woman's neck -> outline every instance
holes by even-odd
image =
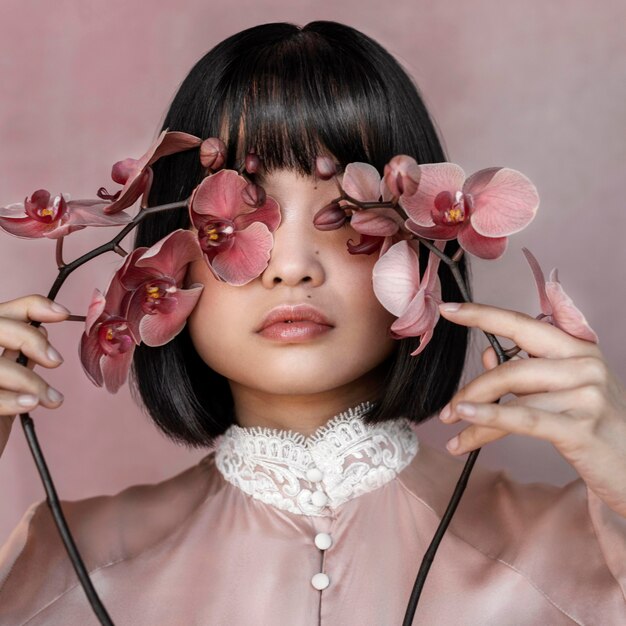
[[[256,426],[289,430],[309,436],[336,415],[367,400],[374,401],[380,394],[380,377],[373,372],[372,375],[364,377],[343,387],[317,393],[300,395],[268,393],[257,389],[251,389],[230,380],[230,385],[234,400],[236,423],[244,428]]]

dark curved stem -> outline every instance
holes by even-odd
[[[428,548],[424,555],[409,599],[402,626],[412,626],[419,599],[427,576],[442,539],[459,504],[481,448],[479,448],[470,452],[450,500]],[[431,242],[421,237],[415,237],[442,260],[450,269],[465,302],[471,302],[469,292],[458,267],[458,263],[463,253],[461,247],[451,259]],[[493,347],[498,357],[499,365],[508,360],[510,356],[505,352],[495,336],[483,331]]]
[[[57,268],[60,269],[64,264],[62,252],[63,248],[64,237],[57,238],[55,252]]]
[[[101,624],[108,626],[115,626],[102,603],[92,583],[86,568],[74,541],[62,511],[54,484],[35,433],[34,422],[28,413],[21,413],[20,417],[27,441],[42,481],[47,498],[47,502],[68,554],[91,606]]]
[[[27,441],[45,490],[47,502],[71,562],[93,610],[102,625],[114,626],[92,583],[79,551],[75,543],[64,516],[53,481],[35,432],[34,422],[28,413],[20,413],[20,419]],[[187,207],[187,201],[183,201],[144,209],[111,240],[67,264],[62,262],[62,238],[57,242],[56,253],[59,272],[48,294],[49,299],[54,300],[65,280],[75,270],[92,259],[108,251],[123,252],[118,243],[149,214],[173,209]],[[21,351],[17,359],[18,364],[26,365],[27,356]],[[72,315],[69,319],[77,320],[85,317]],[[39,320],[30,324],[37,328],[40,324]]]

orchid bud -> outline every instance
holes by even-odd
[[[111,177],[114,182],[124,185],[136,169],[137,160],[132,158],[128,158],[117,162],[112,166]]]
[[[318,230],[327,231],[338,229],[345,223],[348,218],[343,207],[340,206],[338,202],[332,202],[324,207],[315,214],[313,221],[315,226]]]
[[[316,159],[316,164],[315,168],[316,176],[322,180],[328,180],[335,176],[337,170],[336,165],[333,160],[329,157],[325,156],[318,156]]]
[[[245,160],[245,171],[249,174],[255,174],[261,165],[261,161],[259,157],[255,153],[251,151],[246,155]]]
[[[204,140],[200,146],[200,160],[203,167],[215,171],[223,167],[226,157],[226,147],[224,143],[221,139],[215,137],[211,137]]]
[[[254,183],[248,183],[241,193],[243,201],[250,206],[257,208],[264,205],[266,201],[266,194],[264,188]]]
[[[395,155],[384,168],[384,181],[392,195],[398,197],[404,195],[411,196],[416,192],[419,184],[421,174],[419,166],[416,161],[412,157],[405,155]]]

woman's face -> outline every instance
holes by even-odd
[[[198,354],[211,368],[229,379],[236,403],[238,393],[305,395],[323,393],[347,393],[347,397],[366,399],[372,397],[378,379],[374,369],[392,353],[396,344],[387,331],[395,318],[380,305],[372,290],[372,269],[378,255],[350,255],[346,246],[348,239],[358,240],[359,236],[350,226],[331,231],[318,231],[313,224],[313,217],[318,210],[339,194],[335,182],[300,176],[289,170],[278,170],[267,175],[261,182],[266,192],[280,204],[282,221],[275,233],[269,264],[260,276],[242,287],[216,280],[203,259],[191,264],[186,279],[188,283],[201,283],[205,286],[197,305],[188,320],[188,328]],[[260,334],[258,330],[269,311],[284,305],[307,305],[318,310],[333,326],[320,328],[305,322],[293,327],[279,326]],[[310,333],[311,327],[323,333]]]

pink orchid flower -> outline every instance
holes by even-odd
[[[552,269],[548,281],[546,281],[542,270],[536,258],[527,248],[523,247],[522,250],[532,270],[537,286],[539,294],[540,306],[542,312],[536,319],[542,319],[575,337],[595,343],[599,341],[597,334],[592,330],[583,314],[574,304],[571,298],[565,293],[558,279],[558,272],[556,268]]]
[[[99,200],[80,200],[72,201],[67,194],[60,194],[53,197],[47,190],[41,189],[36,191],[22,203],[15,203],[0,209],[0,228],[13,235],[22,238],[39,238],[44,237],[56,239],[89,226],[119,226],[130,222],[132,218],[127,213],[120,213],[114,216],[107,215],[104,210],[110,204]]]
[[[391,239],[399,233],[404,221],[394,208],[380,207],[356,211],[351,217],[350,224],[353,229],[361,235],[359,243],[355,244],[350,240],[348,247],[350,253],[355,254],[361,253],[370,254],[379,249],[381,256],[398,238]],[[385,202],[391,200],[391,193],[375,167],[366,163],[354,162],[346,166],[341,185],[343,190],[351,197],[362,202],[377,202],[381,200]]]
[[[201,139],[185,132],[163,130],[145,154],[138,159],[129,158],[116,162],[113,166],[111,176],[114,181],[123,185],[123,188],[113,195],[109,194],[106,189],[102,188],[97,192],[99,197],[108,200],[112,200],[105,209],[105,213],[114,214],[133,205],[139,197],[143,195],[142,206],[146,205],[153,178],[153,172],[150,166],[162,157],[196,147],[202,143]]]
[[[404,225],[413,233],[426,238],[445,241],[457,238],[460,246],[469,253],[484,259],[496,259],[503,255],[507,246],[507,237],[523,229],[532,221],[539,205],[537,189],[529,179],[516,170],[496,167],[480,170],[467,178],[462,168],[454,163],[433,163],[420,165],[421,175],[417,190],[414,194],[401,196],[400,203],[410,217]]]
[[[251,206],[244,199],[251,200],[246,179],[233,170],[222,170],[203,179],[191,196],[189,207],[190,219],[196,229],[201,248],[209,267],[217,279],[239,286],[247,283],[259,276],[268,264],[273,241],[273,234],[281,220],[279,205],[274,199],[264,194],[253,194],[263,202],[260,206]]]
[[[123,302],[127,294],[115,273],[110,283],[105,296],[99,290],[95,289],[86,315],[85,330],[81,338],[79,349],[80,360],[86,374],[93,383],[100,387],[104,385],[109,392],[116,393],[125,382],[127,378],[135,347],[140,341],[134,335],[122,311],[124,307]]]
[[[203,284],[194,284],[186,289],[181,288],[188,264],[203,257],[196,236],[190,231],[180,229],[171,233],[149,248],[143,247],[134,249],[118,272],[119,282],[128,293],[124,300],[125,317],[133,335],[149,346],[153,347],[166,344],[182,330],[203,289]]]
[[[440,316],[438,306],[441,302],[441,287],[438,271],[440,258],[430,251],[427,267],[421,281],[417,243],[404,240],[393,245],[378,259],[373,269],[373,289],[378,299],[387,310],[398,318],[390,327],[391,335],[395,338],[420,336],[420,343],[417,349],[411,353],[412,357],[423,351],[433,336],[435,326]],[[436,242],[436,247],[442,251],[445,246],[445,242]]]

